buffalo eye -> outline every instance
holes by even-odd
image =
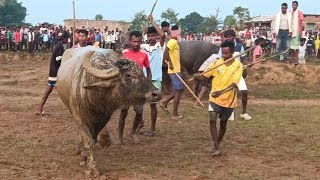
[[[125,77],[130,78],[132,76],[129,74],[125,74]]]

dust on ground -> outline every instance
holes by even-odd
[[[117,125],[118,113],[114,114],[108,127],[111,135],[113,144],[108,148],[102,149],[98,147],[99,165],[105,170],[105,175],[96,179],[320,179],[320,148],[319,115],[320,99],[306,100],[301,99],[283,100],[259,99],[252,97],[249,102],[249,111],[255,119],[251,121],[244,121],[238,120],[229,123],[223,146],[224,152],[221,157],[213,158],[208,150],[212,144],[209,132],[207,109],[194,109],[189,95],[185,91],[180,111],[186,118],[179,120],[173,120],[159,109],[159,114],[156,136],[151,138],[140,135],[141,144],[135,145],[125,133],[125,146],[121,148],[115,143],[117,139]],[[35,110],[46,87],[49,60],[50,56],[46,54],[33,55],[23,54],[10,54],[0,53],[0,179],[90,179],[85,174],[86,166],[80,166],[81,158],[75,154],[78,140],[77,127],[55,91],[50,96],[44,108],[49,112],[49,116],[43,117],[35,117]],[[289,80],[282,83],[293,82],[297,80],[286,74],[293,73],[295,77],[301,77],[300,81],[305,81],[306,86],[319,82],[308,83],[307,75],[299,76],[287,65],[273,65],[267,64],[259,67],[252,73],[257,75],[248,77],[249,89],[258,86],[269,87],[267,81],[271,84],[281,83],[278,77],[285,77]],[[147,127],[149,126],[150,112],[146,104],[144,117]],[[129,133],[132,123],[132,109],[128,118],[125,132]],[[306,70],[300,70],[310,74],[309,70],[318,71],[318,67],[305,66]],[[318,79],[318,75],[314,75],[313,79]],[[286,69],[290,72],[279,72]],[[239,109],[236,116],[239,117]]]

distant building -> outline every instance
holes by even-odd
[[[268,27],[272,29],[276,28],[275,27],[275,23],[276,15],[264,15],[266,16],[261,16],[253,17],[251,21],[248,21],[246,22],[247,26],[256,27]],[[304,20],[303,25],[305,28],[305,29],[309,31],[309,30],[320,29],[320,14],[304,14]]]
[[[116,28],[118,28],[123,32],[127,32],[127,31],[129,27],[129,23],[124,21],[105,20],[101,20],[83,19],[76,19],[76,29],[81,29],[84,27],[87,29],[92,29],[92,28],[96,29],[100,28],[101,32],[102,30],[103,32],[107,25],[109,31],[116,30]],[[73,19],[68,19],[64,20],[64,26],[68,29],[70,29],[70,27],[73,27]]]

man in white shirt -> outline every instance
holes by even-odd
[[[276,48],[277,54],[281,53],[281,51],[286,51],[287,47],[288,49],[290,45],[290,37],[292,36],[291,21],[291,14],[287,12],[288,7],[287,3],[283,3],[281,6],[281,12],[278,13],[276,19],[276,23],[275,30],[277,37]],[[284,61],[287,61],[288,59],[288,53],[284,54]],[[277,56],[277,61],[280,62],[280,55]]]
[[[112,48],[115,52],[116,50],[116,44],[117,36],[114,31],[112,31],[110,36],[111,38],[111,50]]]
[[[152,75],[152,82],[155,87],[161,91],[162,85],[162,67],[163,55],[165,48],[165,34],[163,30],[159,28],[159,27],[153,20],[153,16],[149,14],[149,18],[150,22],[153,26],[154,27],[148,27],[147,32],[146,32],[149,43],[150,44],[143,44],[141,45],[141,49],[147,52],[149,60],[150,60],[150,67]],[[155,134],[156,129],[155,129],[158,112],[157,107],[157,103],[150,103],[151,113],[151,125],[150,130],[145,133],[145,135],[150,136],[154,136]],[[143,128],[143,119],[140,123],[139,128]],[[158,43],[157,40],[158,35],[160,37],[160,41]]]

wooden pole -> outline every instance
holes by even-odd
[[[179,75],[178,73],[174,72],[175,74],[186,87],[190,92],[196,99],[201,105],[201,106],[205,107],[205,106],[200,100],[199,98],[198,100],[198,98],[193,92],[191,89],[184,81]]]
[[[230,58],[226,60],[222,63],[215,66],[209,69],[208,69],[200,74],[200,76],[201,76],[221,66],[241,56],[249,52],[250,51],[251,51],[257,46],[254,46],[248,49],[242,53],[234,57]],[[191,78],[187,81],[193,81],[194,79],[195,78]]]
[[[76,22],[75,6],[75,1],[73,0],[73,33],[72,31],[73,35],[73,40],[72,45],[75,45],[75,36]]]
[[[156,5],[157,5],[158,0],[156,0],[152,8],[150,15],[152,15]]]

